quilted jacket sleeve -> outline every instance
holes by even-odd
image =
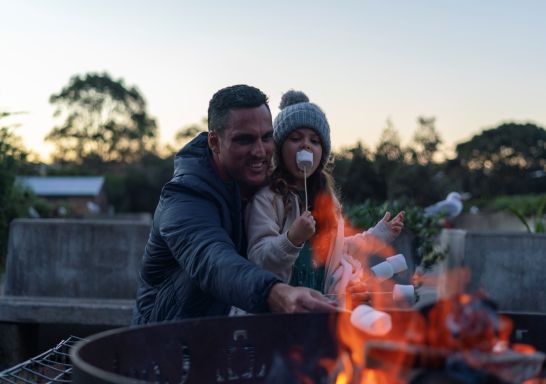
[[[267,298],[270,288],[280,280],[275,275],[260,268],[239,254],[225,227],[225,222],[229,216],[214,200],[183,187],[167,185],[164,190],[163,209],[159,218],[161,236],[184,271],[200,289],[222,301],[254,313],[268,311]]]

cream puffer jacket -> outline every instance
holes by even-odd
[[[248,242],[248,258],[265,269],[274,273],[285,282],[290,282],[293,266],[302,248],[291,243],[287,236],[288,231],[292,224],[301,214],[296,194],[291,195],[291,210],[286,213],[282,197],[274,192],[268,187],[263,187],[249,202],[246,209],[246,230]],[[326,263],[324,293],[338,294],[343,291],[350,279],[360,273],[361,266],[359,261],[352,254],[359,248],[357,244],[372,235],[387,243],[393,240],[389,238],[390,234],[388,230],[382,222],[367,231],[348,237],[344,237],[344,223],[339,202],[336,200],[339,214],[338,218],[335,241],[331,243]],[[351,273],[340,273],[340,267],[347,271],[352,269]]]

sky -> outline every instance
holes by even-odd
[[[49,97],[66,86],[72,76],[93,72],[108,72],[111,76],[139,89],[147,102],[148,111],[158,122],[162,144],[173,143],[176,131],[204,118],[212,93],[223,87],[240,83],[257,86],[269,95],[272,112],[276,116],[281,95],[289,89],[301,90],[325,111],[330,124],[332,144],[335,149],[354,145],[359,140],[373,150],[389,119],[399,132],[404,145],[409,143],[415,131],[418,116],[434,117],[447,151],[485,129],[492,128],[505,121],[530,122],[546,127],[546,0],[460,0],[324,1],[320,0],[232,1],[50,0],[46,1],[0,0],[0,110],[26,113],[11,118],[21,126],[16,130],[26,146],[46,159],[53,146],[43,140],[56,123]]]

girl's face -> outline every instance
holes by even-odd
[[[296,153],[304,149],[312,153],[313,155],[313,166],[306,170],[307,176],[308,177],[314,173],[320,165],[322,157],[322,145],[320,137],[313,129],[307,128],[298,128],[290,133],[285,140],[282,146],[282,158],[287,171],[295,178],[297,185],[302,188],[304,187],[304,172],[298,166],[296,160]]]

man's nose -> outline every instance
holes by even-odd
[[[252,154],[255,156],[265,156],[265,152],[264,142],[263,144],[261,140],[258,140],[253,147],[253,149]]]

